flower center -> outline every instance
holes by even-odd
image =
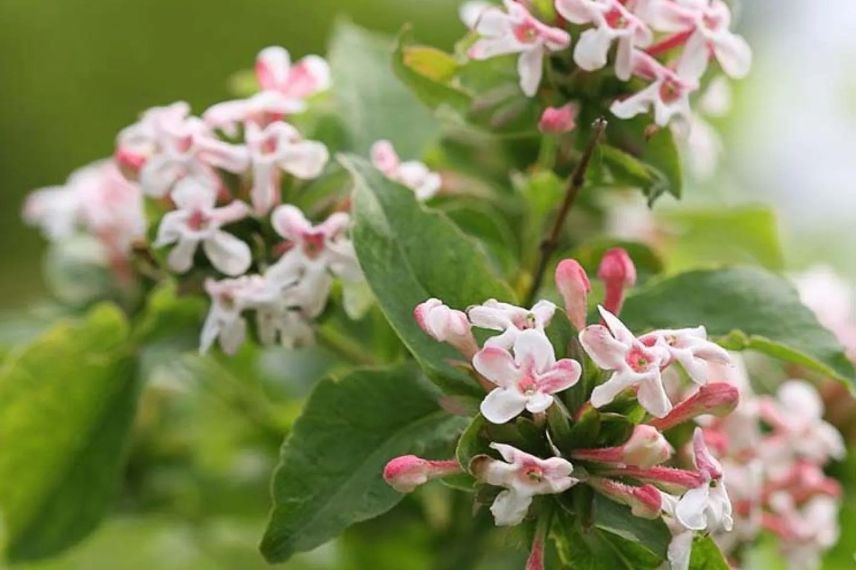
[[[652,360],[646,352],[639,347],[633,347],[628,354],[626,358],[627,363],[635,372],[642,372],[647,370],[652,364]]]
[[[190,229],[194,231],[200,231],[207,229],[210,219],[204,211],[200,210],[194,210],[190,215],[187,221],[187,224]]]
[[[677,81],[671,78],[667,78],[663,82],[660,88],[660,97],[665,103],[670,104],[675,102],[680,99],[683,93],[683,88]]]
[[[536,327],[536,318],[534,314],[530,312],[523,315],[517,317],[513,319],[513,323],[515,327],[521,330],[525,330],[532,329]]]
[[[523,43],[530,44],[535,42],[539,36],[538,31],[533,22],[529,21],[526,21],[514,27],[514,34],[517,40]]]
[[[518,387],[521,393],[528,396],[534,394],[537,390],[537,384],[532,374],[525,374],[518,382]]]
[[[535,465],[528,465],[524,467],[523,472],[524,477],[528,480],[535,483],[539,483],[543,481],[544,475],[543,470],[539,466]]]
[[[324,249],[325,235],[320,232],[311,232],[303,235],[303,250],[307,257],[314,259],[320,255]]]
[[[623,29],[627,27],[629,23],[627,19],[621,11],[616,8],[614,8],[605,15],[605,19],[608,26],[614,29]]]

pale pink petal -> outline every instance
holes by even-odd
[[[248,245],[236,237],[224,231],[216,231],[211,237],[203,241],[203,250],[214,267],[223,273],[230,276],[236,276],[244,274],[252,263],[252,255]]]
[[[281,200],[280,172],[279,167],[268,158],[264,160],[255,160],[253,168],[253,184],[250,192],[250,196],[254,210],[257,215],[265,215],[273,208],[279,204]]]
[[[707,68],[710,56],[707,40],[701,31],[698,31],[691,35],[686,44],[681,55],[676,72],[682,77],[695,78],[700,78],[704,73]]]
[[[629,119],[648,111],[654,102],[658,100],[659,85],[655,83],[648,87],[627,98],[615,101],[610,107],[610,111],[616,116],[622,119]]]
[[[192,267],[194,255],[198,245],[198,240],[193,238],[180,238],[168,255],[167,259],[167,263],[170,269],[178,273],[185,273]]]
[[[565,390],[573,386],[579,381],[581,374],[581,366],[577,361],[569,359],[563,359],[558,361],[552,369],[538,378],[537,384],[540,391],[547,394],[554,394]]]
[[[593,7],[591,0],[556,0],[555,5],[556,11],[564,18],[572,23],[581,25],[593,22],[596,16],[596,8]]]
[[[599,408],[609,404],[622,392],[627,389],[636,384],[636,379],[629,373],[614,373],[609,380],[602,384],[595,387],[591,395],[591,403],[595,408]]]
[[[526,407],[527,398],[515,389],[497,388],[487,395],[480,405],[480,409],[482,416],[490,422],[496,424],[504,424],[521,414]]]
[[[659,369],[646,374],[645,378],[639,385],[637,394],[637,398],[641,406],[652,415],[659,418],[665,417],[672,410],[672,405],[665,390],[659,371]]]
[[[543,48],[539,47],[522,52],[518,60],[518,73],[520,77],[520,86],[524,94],[529,97],[533,97],[536,93],[541,82],[543,71]]]
[[[468,53],[469,57],[475,60],[486,60],[494,57],[518,53],[522,50],[520,44],[510,37],[500,37],[498,38],[483,38],[479,40],[469,49]]]
[[[605,26],[600,28],[588,29],[582,34],[577,42],[574,52],[574,61],[583,69],[589,71],[600,69],[606,66],[608,57],[608,53],[614,37]]]
[[[523,495],[517,492],[510,490],[504,490],[496,498],[490,508],[491,512],[494,516],[496,526],[513,526],[521,523],[525,518],[532,500],[531,496]]]
[[[613,370],[621,368],[625,363],[628,347],[614,338],[609,329],[601,325],[590,325],[580,332],[579,339],[586,352],[599,368]]]
[[[313,141],[301,141],[289,145],[283,151],[278,161],[280,167],[287,172],[299,178],[306,179],[312,179],[320,175],[329,158],[329,152],[324,144]]]
[[[555,363],[555,356],[553,347],[549,340],[544,333],[538,330],[531,329],[525,330],[518,334],[514,344],[515,361],[519,367],[524,367],[533,366],[536,371],[545,371],[551,368]]]
[[[236,222],[245,218],[250,214],[250,208],[245,203],[238,200],[235,200],[226,206],[212,210],[211,218],[220,225],[224,225]]]
[[[276,208],[271,217],[271,222],[274,229],[279,235],[286,239],[294,241],[299,241],[303,234],[310,232],[312,230],[312,226],[306,218],[301,210],[294,206],[290,205],[283,205]]]
[[[548,409],[554,402],[553,396],[543,393],[536,393],[527,397],[525,409],[534,414],[542,413]]]
[[[737,79],[743,78],[749,73],[752,63],[752,52],[750,46],[742,37],[729,33],[724,33],[717,41],[714,46],[714,53],[724,72],[730,77]]]
[[[209,210],[215,205],[217,192],[214,188],[193,177],[187,177],[179,181],[172,194],[171,198],[177,207],[184,210]]]
[[[493,347],[487,347],[476,353],[473,359],[473,365],[476,371],[493,383],[501,387],[511,387],[515,385],[521,373],[510,353],[504,349]]]
[[[275,90],[283,87],[288,79],[291,66],[291,59],[288,51],[281,47],[277,46],[273,46],[264,49],[258,54],[256,62],[256,72],[257,78],[262,89],[269,90]]]
[[[709,484],[706,483],[701,486],[687,491],[680,499],[675,509],[675,516],[682,525],[688,529],[693,530],[704,530],[707,526],[707,521],[705,513],[710,491]]]

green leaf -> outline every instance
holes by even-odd
[[[398,78],[402,80],[423,103],[433,109],[445,106],[451,107],[460,113],[465,113],[471,104],[470,95],[450,84],[458,70],[458,65],[453,56],[433,47],[413,45],[412,30],[407,25],[399,35],[396,42],[393,60],[393,68]]]
[[[440,395],[434,387],[424,381],[416,368],[407,365],[390,369],[357,371],[337,382],[331,379],[321,382],[310,397],[303,412],[283,446],[281,460],[273,481],[274,508],[261,547],[262,554],[271,562],[284,561],[297,552],[311,550],[335,536],[351,524],[378,516],[397,504],[403,496],[383,482],[382,471],[389,459],[405,454],[428,456],[445,452],[466,425],[466,418],[449,416],[436,403]]]
[[[439,126],[431,114],[395,76],[392,69],[394,42],[388,37],[372,33],[347,21],[339,21],[334,28],[329,54],[333,84],[341,87],[333,90],[338,110],[350,136],[353,150],[363,155],[367,154],[372,144],[378,140],[385,139],[392,141],[400,155],[407,158],[420,156],[440,135]]]
[[[692,551],[690,561],[689,570],[729,570],[730,566],[726,560],[718,547],[711,537],[707,536],[696,536],[693,543]]]
[[[552,538],[556,543],[558,552],[564,568],[576,570],[655,570],[661,566],[663,558],[651,552],[640,544],[596,527],[581,529],[570,516],[560,512],[553,529]]]
[[[136,407],[138,386],[128,344],[129,328],[121,312],[111,305],[102,305],[91,311],[85,320],[61,322],[9,357],[0,370],[0,439],[3,443],[0,464],[0,508],[5,526],[5,555],[11,561],[38,559],[53,555],[72,545],[88,534],[99,522],[111,504],[123,464],[124,450]]]
[[[420,303],[432,297],[441,299],[452,307],[460,309],[493,298],[514,302],[514,294],[506,284],[494,276],[484,252],[442,213],[426,209],[418,203],[412,191],[390,181],[359,157],[343,157],[339,159],[351,173],[354,183],[354,212],[356,223],[353,232],[354,243],[361,266],[383,312],[404,343],[435,381],[449,392],[482,394],[481,390],[469,376],[449,364],[449,360],[458,360],[462,357],[451,348],[432,339],[419,328],[413,316],[413,310]]]
[[[726,348],[733,350],[753,349],[783,360],[795,363],[842,380],[854,381],[856,372],[834,336],[819,323],[811,311],[801,304],[797,293],[789,282],[762,269],[747,267],[737,267],[719,270],[693,271],[660,281],[641,289],[627,299],[620,318],[636,332],[658,328],[674,328],[705,325],[710,335]]]
[[[667,213],[663,217],[668,226],[668,232],[671,237],[667,250],[668,270],[673,273],[698,268],[704,264],[744,264],[759,265],[772,270],[781,270],[785,266],[775,213],[767,207],[746,206],[734,208],[680,210]]]
[[[651,203],[666,192],[677,198],[682,197],[683,177],[679,153],[671,130],[662,128],[649,135],[648,131],[650,126],[645,119],[640,118],[632,121],[615,121],[607,132],[611,145],[602,145],[601,154],[616,182],[641,188]]]
[[[619,536],[626,540],[639,544],[662,559],[666,557],[668,546],[671,540],[671,534],[662,519],[651,520],[637,517],[632,514],[629,507],[616,503],[599,494],[595,495],[593,513],[595,526],[602,530]]]

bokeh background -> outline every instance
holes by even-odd
[[[465,31],[457,19],[458,0],[0,0],[0,260],[0,310],[11,310],[35,301],[46,294],[40,271],[45,246],[36,232],[24,227],[18,216],[27,191],[63,182],[72,169],[112,153],[114,135],[146,108],[184,99],[198,111],[229,96],[228,77],[249,65],[260,48],[274,44],[284,45],[296,56],[324,51],[334,19],[346,17],[368,28],[394,33],[406,22],[413,22],[419,41],[448,48]],[[722,123],[726,152],[719,175],[687,191],[689,204],[725,205],[762,202],[776,207],[792,271],[818,263],[830,265],[856,283],[856,70],[856,3],[851,0],[742,0],[739,28],[754,47],[756,58],[753,74],[736,87],[734,113]],[[264,568],[252,548],[263,521],[251,520],[245,525],[213,519],[202,530],[184,520],[150,518],[113,520],[67,558],[38,569],[104,568],[104,552],[134,551],[125,563],[108,568]],[[322,550],[292,568],[325,568],[335,553]],[[408,539],[389,550],[390,559],[400,559],[409,539],[421,540],[407,529],[399,529]],[[253,504],[264,503],[265,489],[258,489],[259,496],[246,499]],[[352,569],[366,569],[352,548]],[[247,472],[264,468],[247,459]],[[218,545],[212,552],[197,549],[201,544]]]

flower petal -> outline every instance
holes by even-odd
[[[474,369],[491,382],[501,387],[508,388],[516,385],[521,373],[512,356],[508,351],[497,347],[485,347],[476,354],[473,359]]]
[[[543,47],[539,47],[523,51],[518,60],[518,73],[520,77],[520,86],[524,94],[529,97],[533,97],[536,93],[541,82],[543,71]]]
[[[525,518],[532,500],[531,496],[524,495],[512,490],[505,490],[497,496],[490,508],[491,512],[494,516],[496,526],[513,526],[521,523]]]
[[[519,415],[524,411],[528,399],[515,389],[497,388],[489,393],[482,402],[480,406],[480,410],[485,419],[495,424],[504,424]]]
[[[203,241],[203,250],[214,267],[223,273],[230,276],[236,276],[244,274],[252,263],[252,256],[249,246],[238,238],[224,231],[215,231],[211,237]]]
[[[615,339],[608,329],[601,325],[589,325],[579,335],[579,340],[586,352],[592,359],[598,367],[608,370],[614,370],[621,369],[625,364],[625,359],[628,351],[628,347]]]

